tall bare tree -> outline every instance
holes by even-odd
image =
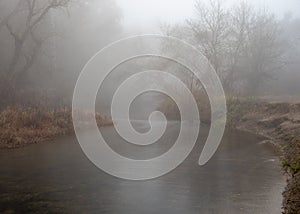
[[[195,5],[196,14],[197,14],[196,18],[192,20],[188,20],[187,22],[190,28],[193,30],[195,39],[198,47],[210,61],[219,75],[223,74],[222,72],[223,66],[226,56],[226,40],[229,34],[229,21],[228,23],[229,13],[225,8],[221,0],[210,0],[207,5],[201,1],[197,1]]]
[[[43,31],[43,27],[42,23],[46,21],[48,17],[51,10],[63,9],[67,7],[71,0],[18,0],[15,5],[14,9],[8,15],[1,19],[0,27],[6,27],[13,41],[13,50],[9,65],[8,66],[5,73],[7,80],[14,89],[17,84],[19,77],[26,75],[26,72],[32,67],[36,60],[45,41],[51,36]]]

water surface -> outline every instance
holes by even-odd
[[[145,181],[129,181],[116,178],[105,173],[94,166],[83,153],[74,136],[61,137],[54,142],[43,143],[29,146],[25,148],[0,152],[0,212],[13,213],[100,213],[115,214],[122,213],[126,214],[159,213],[181,214],[206,213],[224,213],[233,214],[237,213],[262,214],[268,214],[281,213],[281,195],[285,183],[277,157],[267,145],[260,143],[263,139],[248,133],[235,130],[227,130],[220,147],[211,160],[204,166],[200,167],[197,163],[207,132],[207,127],[201,128],[198,141],[190,156],[177,168],[169,174],[156,179]],[[167,131],[160,141],[146,148],[130,145],[122,140],[111,126],[100,129],[104,136],[114,150],[129,157],[143,159],[153,157],[161,154],[168,150],[178,135],[178,124],[173,122],[168,125]],[[139,131],[147,131],[147,125],[140,122],[135,124]]]

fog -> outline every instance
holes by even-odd
[[[36,1],[0,0],[0,37],[1,87],[2,107],[15,103],[25,105],[46,105],[61,106],[70,105],[75,84],[79,74],[90,58],[104,47],[112,42],[122,38],[138,34],[149,34],[153,33],[174,36],[184,40],[197,47],[213,64],[223,82],[227,95],[236,94],[246,96],[287,97],[300,95],[300,87],[298,83],[300,79],[299,69],[300,13],[300,2],[296,0],[256,1],[246,2],[249,8],[244,11],[248,13],[248,26],[257,29],[257,33],[253,31],[245,32],[245,40],[241,41],[245,45],[234,58],[227,57],[234,53],[229,51],[236,46],[231,42],[237,38],[232,32],[242,26],[235,22],[243,8],[238,9],[242,2],[230,0],[222,2],[220,11],[225,13],[223,26],[231,29],[231,36],[221,39],[216,47],[205,47],[211,42],[211,38],[199,39],[200,32],[210,35],[213,29],[204,28],[210,21],[204,23],[195,0],[175,1],[168,0],[162,1],[139,0],[67,1]],[[210,8],[215,1],[197,1],[207,8],[206,13],[214,13],[216,8]],[[123,75],[134,66],[142,70],[145,64],[129,64],[123,66]],[[254,54],[263,54],[264,59],[259,62],[252,62],[256,58],[246,54],[250,51]],[[253,50],[271,39],[274,41],[261,50]],[[102,106],[109,106],[106,99],[111,99],[104,96],[100,102]],[[265,32],[261,35],[258,28],[269,28],[271,32]],[[109,89],[118,83],[112,78]],[[263,66],[263,68],[254,71],[254,66]],[[232,72],[233,66],[241,71]],[[173,52],[177,47],[171,47]],[[253,86],[254,82],[260,85]],[[197,27],[197,33],[193,28]],[[230,64],[234,60],[236,64]],[[251,83],[250,78],[255,79]],[[210,51],[216,52],[211,55]],[[225,78],[229,75],[231,79]]]
[[[0,213],[192,213],[299,213],[300,207],[300,59],[300,0],[0,0],[0,207]]]
[[[116,2],[122,10],[123,14],[122,22],[125,28],[127,28],[138,31],[144,32],[156,30],[159,24],[165,22],[169,23],[184,22],[184,20],[195,16],[195,7],[194,9],[195,0],[178,0],[176,1],[168,0],[118,0]],[[295,17],[300,17],[300,12],[299,10],[300,4],[298,0],[290,0],[286,1],[282,0],[252,0],[247,2],[252,5],[258,9],[261,8],[265,8],[272,13],[273,13],[280,18],[284,17],[285,14],[290,13]],[[243,0],[225,0],[226,5],[229,7],[240,3]],[[204,0],[201,2],[209,2],[208,0]]]

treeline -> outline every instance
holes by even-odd
[[[171,25],[163,25],[162,30],[166,35],[178,37],[192,44],[200,50],[209,60],[220,77],[224,88],[228,94],[254,96],[269,92],[268,88],[272,88],[270,82],[288,75],[292,77],[299,74],[300,40],[300,19],[293,19],[292,14],[286,14],[283,19],[280,19],[266,9],[256,9],[250,5],[244,2],[232,7],[229,7],[219,0],[212,0],[205,4],[201,1],[197,1],[195,5],[196,16],[192,19],[186,20],[183,24]],[[276,87],[281,87],[283,93],[295,92],[295,90],[300,90],[296,83],[292,81],[294,87],[285,87],[290,83],[282,81],[277,83]],[[193,76],[187,73],[184,75],[189,75],[188,85],[193,86],[192,91],[202,87]],[[172,52],[176,55],[176,48],[169,44],[164,44],[163,50]]]

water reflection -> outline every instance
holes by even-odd
[[[280,171],[279,161],[269,161],[277,158],[267,145],[258,143],[263,139],[244,132],[228,130],[215,156],[204,166],[200,167],[197,163],[203,144],[208,129],[203,128],[197,143],[191,154],[177,169],[166,175],[157,179],[145,181],[128,181],[115,178],[103,172],[94,166],[84,155],[74,137],[62,137],[57,142],[34,145],[21,149],[6,151],[1,151],[0,184],[0,212],[7,211],[19,213],[31,212],[68,213],[179,213],[252,213],[281,213],[281,193],[284,187],[284,178]],[[173,124],[169,128],[159,144],[153,144],[146,152],[139,147],[132,151],[131,145],[125,145],[113,128],[108,127],[101,129],[105,136],[111,142],[110,146],[116,151],[136,158],[161,154],[169,148],[178,133],[178,125]],[[141,155],[136,153],[145,152]]]

